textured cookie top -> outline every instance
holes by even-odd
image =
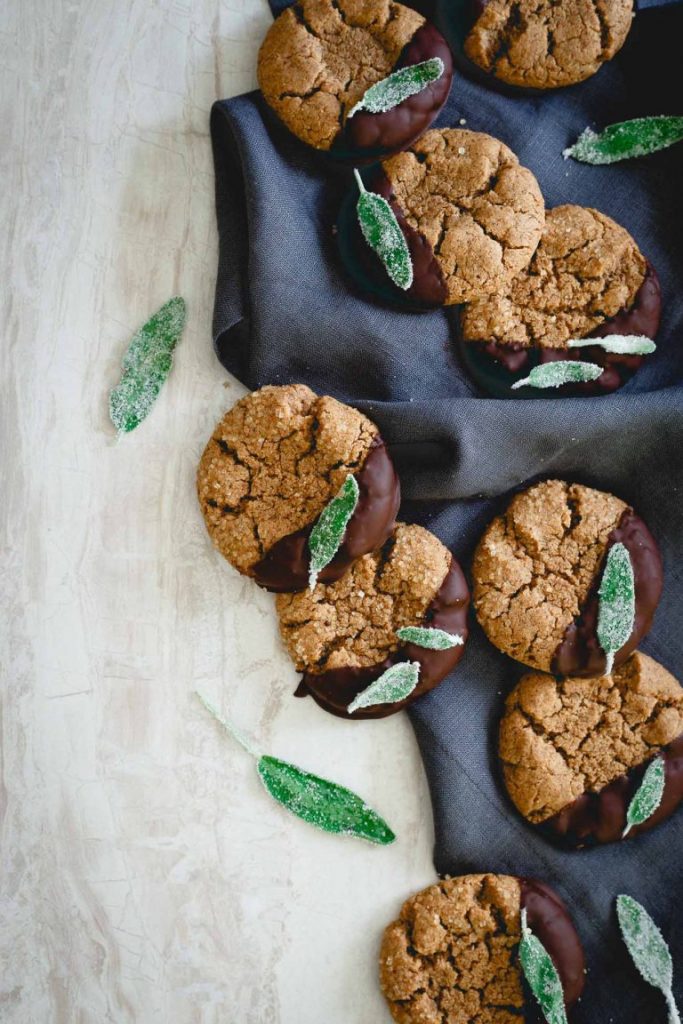
[[[683,734],[683,688],[662,666],[644,654],[636,653],[609,677],[558,679],[538,672],[525,675],[508,697],[500,729],[499,748],[506,786],[515,805],[529,821],[539,823],[554,815],[585,792],[599,791],[619,776],[647,760],[661,748]]]
[[[380,663],[401,645],[395,631],[402,626],[421,624],[450,567],[452,555],[433,534],[420,526],[399,524],[390,539],[381,550],[358,559],[342,579],[327,586],[319,584],[312,591],[277,595],[277,607],[283,640],[299,671],[323,673],[332,669],[369,667]]]
[[[484,10],[465,39],[464,50],[469,59],[501,80],[515,86],[542,89],[564,86],[584,80],[594,74],[604,62],[611,59],[623,45],[630,28],[633,15],[633,0],[490,0],[486,0]]]
[[[398,918],[385,929],[380,954],[380,982],[394,1020],[402,1024],[450,1024],[454,1022],[475,1024],[519,1024],[524,1003],[520,972],[517,963],[517,946],[520,940],[520,884],[517,878],[501,875],[470,875],[441,881],[405,901]]]
[[[608,217],[593,209],[565,204],[548,211],[541,240],[528,268],[515,279],[507,290],[500,294],[469,302],[462,312],[461,326],[464,339],[536,347],[562,348],[570,338],[586,336],[609,318],[631,306],[645,278],[646,261],[628,232]]]
[[[344,124],[349,111],[371,86],[391,73],[404,47],[424,23],[424,18],[413,10],[390,0],[303,0],[281,13],[269,30],[260,49],[258,60],[259,85],[267,102],[296,136],[315,148],[329,150]]]
[[[312,523],[341,486],[348,474],[359,471],[376,437],[377,429],[362,413],[327,396],[319,398],[305,385],[267,386],[241,399],[219,422],[202,456],[197,473],[198,496],[212,542],[234,566],[247,575],[278,540]]]
[[[500,650],[521,662],[544,671],[550,671],[553,656],[568,627],[579,613],[588,595],[601,563],[609,534],[617,525],[627,507],[623,501],[609,494],[579,485],[551,479],[514,496],[504,513],[493,520],[480,541],[473,560],[473,600],[479,621],[489,638]]]
[[[503,143],[487,134],[456,129],[430,130],[409,149],[383,162],[382,166],[410,226],[428,240],[443,274],[447,291],[447,304],[460,303],[481,295],[505,289],[512,278],[527,266],[540,239],[545,217],[543,198],[534,176]]]

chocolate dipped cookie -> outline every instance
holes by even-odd
[[[472,562],[473,602],[479,622],[493,644],[514,659],[540,671],[569,676],[593,676],[605,673],[609,657],[598,641],[599,591],[610,549],[622,544],[628,553],[633,572],[634,616],[629,637],[614,654],[614,665],[622,665],[648,631],[664,585],[660,549],[643,521],[627,504],[615,496],[577,484],[549,479],[515,495],[504,512],[493,520],[479,542]]]
[[[309,583],[310,563],[309,537],[318,519],[350,475],[356,481],[358,498],[335,556],[319,573],[320,581],[338,580],[355,560],[381,546],[392,533],[400,500],[400,485],[393,464],[376,426],[360,412],[328,396],[318,397],[305,385],[267,386],[241,399],[219,422],[202,456],[197,473],[198,498],[212,542],[234,567],[271,591],[295,591]]]
[[[319,584],[306,593],[277,595],[277,607],[281,635],[289,654],[303,677],[297,696],[311,695],[322,708],[343,718],[384,717],[394,713],[434,687],[459,663],[468,634],[467,617],[469,594],[464,575],[450,551],[429,531],[417,525],[399,524],[381,549],[358,559],[342,579],[329,585]],[[406,698],[349,711],[349,706],[392,667],[404,662],[418,667],[417,684]],[[435,650],[401,638],[398,631],[413,628],[447,634],[453,641],[445,648]]]
[[[518,952],[522,933],[521,920],[524,911],[528,926],[550,955],[561,979],[566,1008],[572,1006],[583,992],[585,960],[581,943],[565,904],[551,888],[538,880],[492,874],[473,874],[442,880],[406,900],[397,919],[386,927],[380,949],[380,984],[393,1018],[398,1024],[516,1024],[523,1019],[536,1019],[537,1008],[524,983]]]
[[[481,386],[498,397],[531,397],[533,389],[512,390],[512,385],[528,375],[536,365],[563,360],[588,361],[604,368],[595,381],[562,385],[558,394],[603,394],[615,391],[631,378],[647,356],[609,352],[597,343],[570,347],[568,343],[617,335],[655,338],[659,327],[661,308],[661,292],[657,274],[626,230],[598,210],[572,205],[563,205],[547,211],[542,237],[528,267],[512,280],[510,286],[496,295],[471,300],[462,309],[460,319],[460,353],[470,373]],[[547,389],[534,394],[548,396]]]
[[[560,679],[541,673],[527,673],[508,696],[499,732],[499,754],[506,788],[520,815],[551,838],[576,848],[621,840],[626,829],[628,808],[640,785],[646,768],[656,756],[663,760],[665,782],[660,804],[647,819],[628,830],[627,838],[650,829],[671,815],[683,799],[683,688],[661,665],[638,651],[610,675],[587,679],[572,677]]]
[[[302,0],[281,12],[269,30],[259,51],[258,78],[263,97],[284,124],[303,142],[340,160],[358,164],[371,162],[411,144],[429,127],[448,97],[452,76],[452,57],[448,46],[438,30],[413,9],[391,0]],[[441,72],[436,79],[388,109],[378,111],[356,108],[368,90],[395,72],[428,61],[440,61]]]

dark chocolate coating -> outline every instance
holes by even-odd
[[[400,502],[400,482],[384,442],[378,437],[367,455],[364,465],[356,476],[360,492],[357,506],[347,526],[343,541],[335,557],[320,573],[318,578],[321,582],[329,583],[339,579],[357,558],[383,545],[393,531]],[[308,539],[314,524],[311,524],[279,540],[253,569],[254,580],[272,592],[293,592],[308,587],[309,561]]]
[[[570,1007],[578,1000],[582,993],[585,981],[585,960],[582,945],[566,906],[559,896],[552,889],[536,879],[520,878],[520,907],[527,910],[527,923],[532,932],[541,942],[551,957],[561,979],[566,1007]],[[542,1015],[536,1019],[542,1020]]]
[[[397,712],[434,687],[457,665],[464,651],[464,644],[442,651],[430,650],[411,644],[403,645],[380,664],[361,669],[345,668],[318,674],[306,672],[295,695],[302,697],[310,694],[322,708],[339,717],[355,720],[386,717]],[[466,642],[468,633],[467,616],[469,592],[463,572],[453,557],[449,569],[425,616],[423,625],[460,635]],[[348,714],[347,707],[358,694],[378,678],[389,667],[404,660],[420,662],[420,676],[415,690],[404,700],[396,703],[376,705]]]
[[[620,776],[600,791],[585,793],[539,826],[550,838],[576,849],[619,841],[626,826],[627,809],[640,784],[648,762]],[[661,803],[653,815],[640,825],[632,827],[626,839],[651,829],[672,815],[683,800],[683,734],[662,750],[660,754],[665,764],[665,787]]]
[[[406,99],[395,107],[382,113],[358,112],[348,119],[331,148],[330,155],[340,161],[360,164],[371,163],[407,148],[427,130],[445,103],[449,93],[453,74],[453,59],[446,40],[434,26],[427,21],[404,48],[394,69],[398,70],[437,57],[443,61],[444,73],[420,92]]]
[[[606,666],[606,655],[599,645],[596,634],[599,602],[598,592],[604,561],[611,546],[618,542],[623,543],[629,552],[634,570],[635,596],[635,615],[634,628],[628,641],[615,655],[614,666],[622,664],[636,648],[649,629],[663,588],[663,570],[661,556],[656,542],[642,519],[631,509],[626,509],[617,526],[608,536],[603,561],[585,605],[576,621],[569,626],[554,656],[551,668],[554,674],[569,676],[596,676],[604,673]]]

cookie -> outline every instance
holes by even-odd
[[[473,602],[479,622],[493,644],[514,659],[533,668],[561,675],[591,676],[604,674],[607,659],[597,640],[598,589],[607,551],[618,541],[627,548],[633,566],[635,585],[635,623],[629,640],[615,656],[615,666],[622,665],[648,631],[661,594],[663,581],[661,557],[656,543],[642,519],[620,498],[582,485],[549,479],[515,495],[504,512],[492,521],[477,546],[473,562]]]
[[[608,677],[558,679],[542,673],[525,674],[507,698],[499,736],[499,752],[506,788],[515,806],[526,820],[549,835],[575,847],[619,841],[626,827],[626,811],[641,782],[647,764],[658,754],[664,759],[666,777],[664,795],[656,813],[629,832],[627,838],[649,829],[669,817],[683,800],[683,688],[661,665],[638,651]]]
[[[360,497],[336,556],[318,576],[324,582],[339,579],[355,559],[381,546],[392,531],[400,500],[400,484],[389,455],[375,425],[358,411],[327,396],[319,398],[305,385],[267,386],[241,399],[219,422],[201,458],[197,475],[198,496],[209,534],[215,546],[234,567],[271,591],[296,590],[308,585],[309,565],[308,537],[321,512],[339,490],[349,474],[355,476]]]
[[[470,0],[464,27],[463,52],[466,61],[481,77],[526,90],[545,90],[568,86],[585,80],[594,74],[620,50],[629,32],[633,17],[633,0],[564,0],[560,3],[550,0]]]
[[[381,263],[364,242],[354,216],[357,191],[349,195],[340,215],[339,240],[343,263],[356,282],[382,299],[421,309],[460,303],[509,288],[512,278],[527,267],[541,236],[545,219],[544,202],[536,179],[507,146],[487,134],[460,129],[435,129],[428,132],[409,149],[382,162],[381,167],[367,177],[366,188],[383,196],[390,204],[407,241],[413,264],[413,285],[405,292],[391,284]]]
[[[470,371],[487,390],[528,397],[532,389],[510,392],[511,384],[528,374],[533,365],[558,360],[585,360],[605,367],[596,382],[562,386],[557,393],[599,394],[614,391],[625,383],[643,362],[643,356],[608,353],[598,346],[567,348],[568,340],[613,335],[644,335],[654,340],[660,324],[661,292],[657,274],[626,230],[598,210],[572,205],[562,205],[547,212],[542,238],[527,269],[518,275],[503,293],[472,301],[462,308],[460,320],[461,352]]]
[[[561,978],[567,1008],[583,993],[585,960],[582,946],[566,906],[555,892],[539,880],[492,874],[475,874],[445,879],[410,897],[402,906],[400,916],[385,929],[380,950],[380,984],[393,1018],[399,1024],[517,1024],[538,1011],[530,994],[527,1001],[517,949],[521,939],[521,911],[526,910],[527,924],[548,951]]]
[[[399,524],[381,549],[358,560],[341,580],[330,585],[319,585],[303,594],[280,594],[276,600],[280,629],[284,644],[303,677],[297,696],[311,695],[321,707],[340,717],[373,718],[391,715],[434,687],[455,667],[462,655],[467,634],[468,589],[461,568],[446,547],[429,531],[417,525]],[[349,714],[347,708],[354,698],[393,665],[406,660],[420,664],[419,682],[409,697],[400,702],[376,705]],[[409,626],[427,626],[460,636],[463,643],[445,650],[430,650],[399,640],[396,630]]]
[[[437,29],[414,10],[391,0],[302,0],[280,13],[265,37],[258,56],[258,78],[263,97],[285,125],[303,142],[338,159],[357,163],[370,162],[408,146],[428,128],[447,99],[452,78],[452,59],[449,47]],[[399,69],[434,58],[442,60],[443,74],[421,91],[380,114],[362,110],[349,114],[369,88]]]

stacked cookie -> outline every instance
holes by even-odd
[[[400,483],[377,427],[360,412],[329,397],[319,397],[303,385],[265,387],[239,401],[219,422],[200,460],[197,479],[199,501],[212,542],[235,568],[278,595],[277,606],[283,640],[304,679],[297,695],[311,694],[320,706],[341,717],[382,717],[395,712],[440,683],[460,659],[467,635],[468,588],[458,562],[437,538],[423,527],[395,522],[400,500]],[[391,686],[388,691],[376,689],[382,678]]]

